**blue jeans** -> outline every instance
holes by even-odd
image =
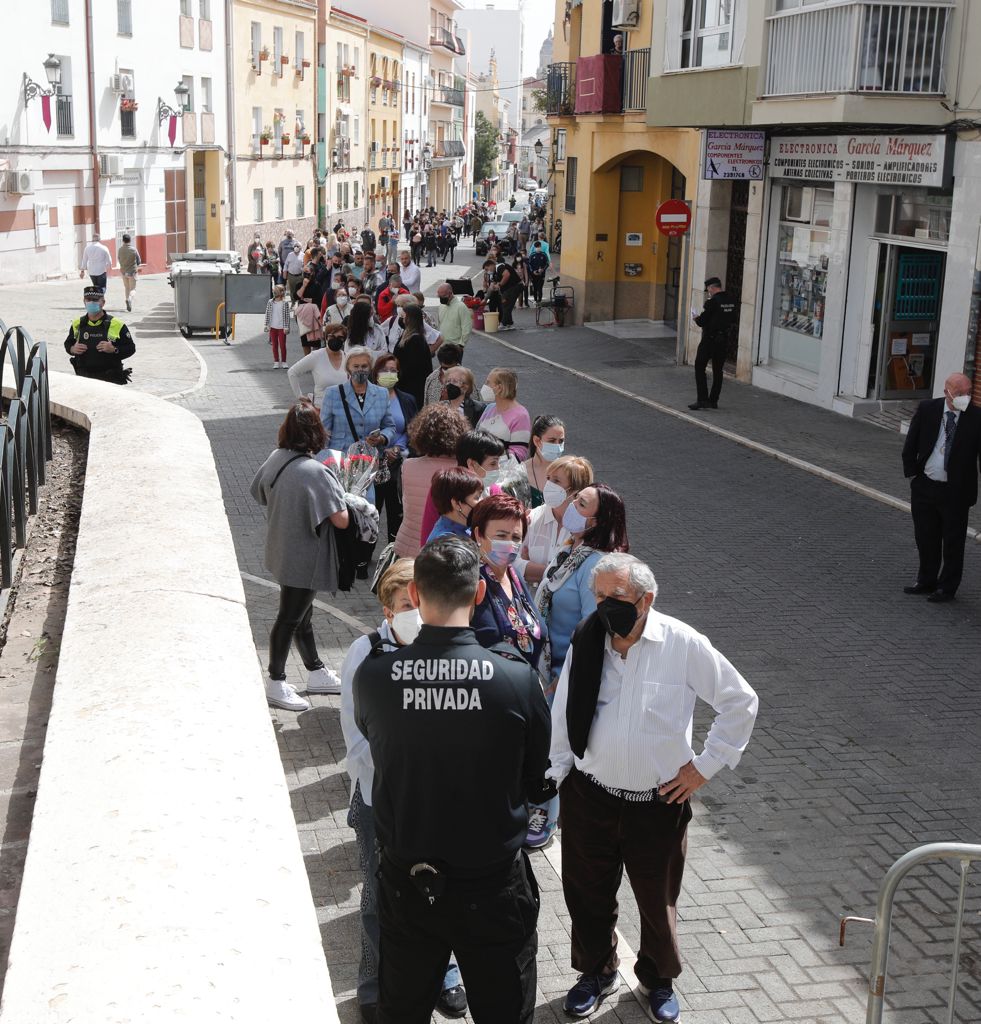
[[[355,830],[360,864],[363,874],[360,912],[362,931],[361,955],[358,973],[357,999],[360,1006],[377,1004],[379,996],[378,970],[380,939],[380,928],[378,914],[377,875],[379,868],[378,846],[374,824],[372,808],[364,803],[358,783],[350,804],[347,820],[348,825]],[[462,985],[462,978],[455,959],[452,955],[444,977],[443,990]]]

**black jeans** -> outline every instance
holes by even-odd
[[[379,1015],[380,1024],[428,1024],[441,991],[449,954],[454,951],[466,988],[471,1017],[478,1024],[530,1024],[534,1016],[537,975],[536,963],[539,902],[538,886],[526,855],[522,852],[511,866],[483,879],[448,879],[445,891],[431,904],[415,887],[406,870],[393,864],[383,853],[378,885],[380,926]]]
[[[268,668],[270,678],[277,680],[286,680],[285,666],[291,644],[294,640],[306,668],[311,671],[323,667],[323,663],[319,656],[312,626],[312,610],[317,591],[281,586],[279,610],[270,633],[270,646]]]
[[[395,540],[403,518],[402,484],[401,475],[401,464],[397,464],[392,467],[390,479],[384,483],[375,485],[375,504],[380,517],[383,511],[387,509],[387,535],[390,543]]]
[[[722,388],[724,368],[726,358],[727,340],[724,335],[714,337],[703,337],[697,349],[694,367],[698,402],[717,403]],[[706,368],[711,361],[713,378],[711,392],[708,392]]]
[[[95,275],[94,273],[89,275],[93,286],[101,288],[105,293],[107,286],[107,274]]]
[[[545,278],[545,274],[539,275],[532,274],[530,277],[530,285],[533,302],[539,303],[542,301],[543,289]]]
[[[501,291],[500,326],[513,325],[513,309],[518,298],[522,293],[522,285]]]
[[[961,502],[956,502],[951,499],[948,483],[933,480],[924,474],[911,480],[911,510],[914,526],[915,539],[919,555],[918,583],[935,587],[949,594],[955,594],[962,577],[969,507]]]

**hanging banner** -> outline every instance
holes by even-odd
[[[42,120],[47,131],[50,132],[51,122],[51,95],[40,95],[41,102]]]
[[[820,182],[845,182],[928,187],[943,187],[949,182],[951,147],[947,147],[947,138],[943,135],[843,135],[827,136],[771,137],[769,176]]]
[[[169,119],[168,136],[169,141],[172,147],[175,145],[177,117],[172,115]]]

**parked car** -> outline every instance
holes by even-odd
[[[506,225],[512,223],[519,223],[530,211],[527,206],[517,206],[512,210],[508,211],[501,215],[501,219]]]
[[[489,221],[483,224],[478,235],[475,245],[475,251],[478,256],[483,256],[487,255],[488,249],[487,235],[493,230],[495,235],[499,240],[503,240],[508,228],[508,223],[503,221],[497,221]]]
[[[520,181],[518,187],[522,190],[529,192],[533,192],[538,189],[539,186],[538,181],[533,178],[525,178]]]

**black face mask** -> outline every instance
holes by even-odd
[[[450,303],[452,296],[440,296],[439,299],[440,303],[445,305]]]
[[[345,342],[343,338],[335,336],[331,336],[327,341],[327,346],[330,351],[337,352],[343,349]]]
[[[609,634],[623,637],[627,637],[636,624],[638,614],[634,603],[614,598],[606,598],[598,603],[596,611],[598,616]]]
[[[455,400],[463,394],[462,389],[457,385],[449,382],[446,386],[446,392],[448,400]]]

